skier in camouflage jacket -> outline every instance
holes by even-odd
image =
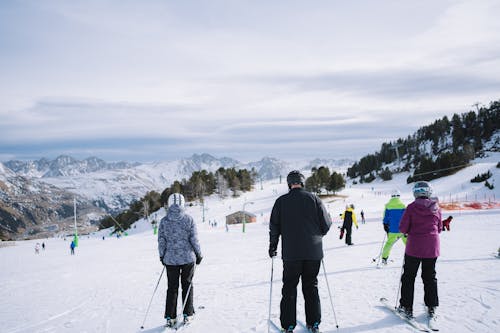
[[[192,281],[194,273],[195,262],[198,266],[202,259],[202,255],[197,233],[197,229],[192,217],[184,212],[184,197],[178,193],[173,193],[168,199],[168,206],[167,215],[161,220],[158,233],[158,246],[160,261],[166,266],[168,282],[168,286],[166,300],[166,305],[164,317],[167,321],[167,325],[174,325],[177,317],[177,303],[179,284],[179,277],[181,281],[182,291],[182,300],[185,301],[187,296],[185,308],[183,310],[184,320],[190,320],[194,313],[193,300],[193,289]],[[190,291],[188,296],[187,294],[188,288]]]

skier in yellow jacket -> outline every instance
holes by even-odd
[[[352,226],[353,222],[357,229],[358,225],[355,213],[354,212],[354,205],[352,204],[347,206],[346,205],[346,209],[342,215],[343,224],[342,229],[342,230],[346,230],[345,231],[346,236],[345,241],[347,245],[353,245],[351,237],[352,233]]]

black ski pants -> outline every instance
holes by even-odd
[[[186,300],[186,295],[193,278],[194,270],[194,263],[189,264],[173,266],[171,265],[166,265],[168,285],[164,318],[168,317],[173,319],[177,317],[177,306],[179,283],[179,278],[180,278],[182,289],[182,301]],[[183,313],[189,316],[194,315],[193,298],[193,287],[192,284]]]
[[[283,280],[282,297],[280,305],[280,319],[282,327],[286,329],[291,326],[296,327],[296,313],[297,287],[300,277],[302,281],[302,291],[305,302],[306,325],[312,325],[315,323],[320,323],[321,319],[321,309],[318,291],[318,281],[317,277],[319,272],[321,260],[308,260],[288,261],[283,261]]]
[[[352,238],[351,240],[352,232],[352,222],[350,223],[345,223],[345,226],[344,226],[346,233],[345,243],[348,245],[351,245],[352,243]]]
[[[401,294],[400,305],[413,310],[414,292],[414,283],[420,263],[422,263],[422,270],[421,275],[424,286],[424,302],[427,307],[434,307],[439,305],[437,283],[435,267],[437,258],[419,258],[410,256],[405,254],[403,273],[401,279]]]

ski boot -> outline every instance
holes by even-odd
[[[313,333],[320,333],[319,328],[319,322],[318,324],[317,322],[312,325],[307,325],[308,332]]]
[[[191,323],[194,318],[194,317],[195,316],[191,315],[184,314],[183,317],[183,324],[186,325],[190,323]]]
[[[410,320],[414,319],[412,309],[405,307],[401,305],[397,308],[397,312],[401,314],[401,315],[405,317],[409,320]]]
[[[428,324],[429,328],[434,331],[438,331],[438,325],[436,311],[436,307],[429,306],[428,309]]]
[[[176,324],[176,319],[173,319],[169,317],[166,317],[166,322],[165,327],[171,328],[175,328]]]
[[[382,258],[381,264],[385,266],[387,265],[387,259],[389,258]]]
[[[282,328],[281,331],[281,332],[286,333],[293,333],[294,327],[295,326],[289,326],[288,329],[286,329]]]

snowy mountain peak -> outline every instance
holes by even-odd
[[[126,162],[108,163],[103,160],[96,157],[90,157],[81,161],[66,155],[61,155],[52,161],[45,158],[33,161],[22,161],[14,160],[5,162],[4,165],[17,174],[22,176],[40,178],[58,177],[75,176],[99,171],[106,170],[111,170],[128,168],[138,165]]]

